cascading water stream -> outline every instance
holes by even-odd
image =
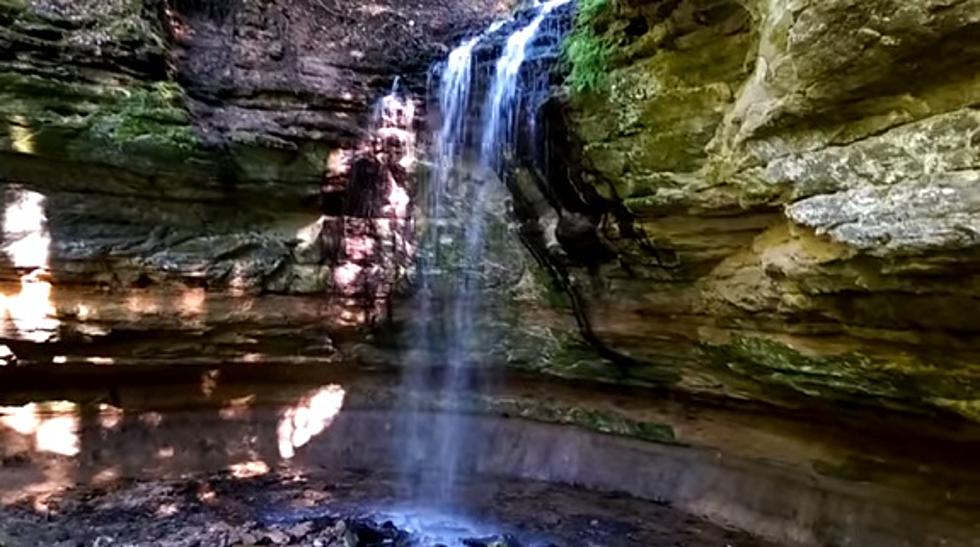
[[[440,242],[449,236],[444,220],[451,215],[450,181],[465,138],[467,112],[473,80],[473,51],[482,36],[475,36],[465,41],[450,53],[438,81],[438,104],[441,122],[433,137],[431,171],[424,189],[421,218],[425,223],[419,244],[418,283],[416,300],[417,319],[409,333],[409,344],[421,348],[421,357],[409,363],[403,383],[403,393],[417,397],[424,390],[431,387],[430,371],[434,360],[449,361],[448,356],[440,356],[438,340],[443,329],[438,328],[438,318],[443,315],[440,300],[443,253]],[[444,448],[453,442],[451,428],[441,428],[442,436],[434,441],[426,434],[432,430],[431,415],[426,412],[423,401],[416,398],[407,400],[404,426],[408,433],[408,443],[400,465],[413,495],[421,499],[440,495],[445,486],[423,475],[434,459],[453,467],[453,462],[445,462]],[[448,363],[435,363],[436,367],[446,367]]]
[[[416,394],[408,405],[406,426],[410,437],[402,467],[415,496],[437,503],[451,502],[453,485],[460,471],[472,461],[464,461],[470,441],[458,415],[452,412],[426,413],[418,394],[425,390],[436,390],[445,405],[465,406],[465,397],[479,393],[487,368],[474,360],[479,358],[479,323],[486,278],[487,227],[494,220],[491,206],[502,200],[503,186],[497,179],[506,150],[513,146],[515,121],[519,111],[521,72],[531,47],[549,13],[572,0],[554,0],[534,4],[530,19],[494,23],[484,34],[467,39],[449,54],[438,80],[438,110],[441,117],[437,129],[432,132],[432,162],[420,216],[426,224],[420,240],[416,316],[411,345],[425,348],[421,362],[409,363],[404,391]],[[498,40],[504,26],[515,27],[508,35],[485,86],[476,71],[479,48],[485,40]]]
[[[536,36],[545,18],[555,9],[570,2],[572,0],[551,0],[543,4],[539,4],[538,12],[531,21],[508,38],[501,56],[497,61],[491,87],[486,99],[483,111],[481,149],[481,160],[484,165],[498,172],[501,167],[503,147],[513,143],[515,118],[518,104],[519,78],[522,66],[526,60],[528,47]]]

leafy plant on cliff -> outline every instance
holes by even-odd
[[[580,0],[573,30],[564,43],[562,54],[564,67],[568,74],[566,82],[575,92],[595,91],[605,86],[608,78],[608,62],[612,49],[612,44],[600,34],[597,28],[597,21],[609,9],[611,0]]]

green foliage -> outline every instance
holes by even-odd
[[[575,32],[565,42],[564,56],[569,72],[566,82],[575,92],[595,91],[605,86],[608,76],[607,72],[610,47],[604,41],[593,34],[582,32]]]
[[[603,88],[607,84],[609,65],[609,59],[613,46],[608,39],[601,35],[596,28],[597,21],[610,7],[610,0],[580,0],[575,22],[575,27],[564,43],[563,50],[563,63],[568,73],[566,83],[576,92],[594,91]]]

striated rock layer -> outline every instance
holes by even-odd
[[[690,392],[790,404],[830,400],[931,413],[954,412],[980,420],[980,142],[980,3],[974,0],[776,0],[598,0],[583,2],[566,53],[571,70],[567,95],[544,106],[536,138],[546,145],[544,153],[523,153],[524,167],[511,175],[525,227],[574,299],[585,331],[619,367],[552,366],[553,373],[664,385]],[[557,241],[548,243],[552,223]]]
[[[980,0],[587,0],[580,4],[575,31],[566,46],[567,92],[543,104],[537,123],[524,126],[515,164],[503,177],[512,202],[494,201],[484,213],[498,219],[488,239],[489,307],[477,329],[486,340],[486,359],[562,375],[668,387],[691,393],[791,405],[832,401],[980,418],[980,275]],[[201,0],[0,0],[0,183],[3,197],[0,347],[4,360],[28,362],[322,361],[353,345],[366,360],[397,361],[412,341],[388,330],[365,342],[363,327],[394,316],[396,328],[416,320],[410,303],[393,302],[414,254],[412,208],[416,156],[428,144],[419,138],[427,66],[471,30],[482,28],[508,6],[492,0],[347,3],[330,0],[205,1]],[[494,184],[494,175],[460,164],[461,180]],[[374,108],[400,75],[403,90],[394,106]],[[553,49],[542,43],[526,70],[548,65]],[[500,45],[490,40],[479,61],[486,66]],[[531,254],[517,248],[510,214],[522,220],[516,232]],[[557,285],[551,288],[535,264],[546,265]]]
[[[424,90],[427,67],[460,35],[485,25],[505,7],[494,1],[345,3],[331,0],[206,1],[187,0],[0,0],[0,190],[3,194],[2,339],[5,357],[22,361],[223,360],[319,359],[334,356],[338,339],[382,318],[412,255],[412,225],[407,209],[415,156],[415,94]],[[375,106],[397,79],[402,90],[393,103]]]

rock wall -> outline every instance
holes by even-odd
[[[619,366],[553,369],[558,373],[668,386],[690,392],[795,406],[831,401],[932,413],[953,413],[980,420],[980,276],[980,2],[972,0],[591,0],[580,4],[576,29],[565,50],[571,73],[564,94],[541,110],[546,152],[524,155],[513,186],[524,207],[525,231],[538,234],[537,244],[574,298],[585,329]],[[556,243],[547,242],[553,223]]]
[[[586,0],[567,48],[568,91],[545,104],[535,125],[524,128],[515,166],[504,178],[520,225],[514,230],[502,209],[489,268],[501,273],[487,322],[488,358],[556,374],[668,387],[692,393],[796,406],[829,401],[980,418],[980,323],[977,317],[980,220],[980,2],[973,0],[662,0]],[[423,94],[427,67],[467,30],[481,28],[508,6],[494,1],[341,3],[329,0],[204,1],[200,0],[0,0],[0,179],[4,198],[0,348],[9,362],[319,361],[337,357],[337,345],[364,341],[361,328],[385,318],[412,316],[411,301],[391,307],[412,253],[412,160],[425,103],[409,100],[378,118],[374,105],[400,75],[406,99]],[[404,350],[403,339],[388,331],[371,341],[371,350]],[[534,263],[546,265],[561,291],[547,287]],[[513,250],[515,230],[532,256]]]
[[[382,319],[411,256],[411,220],[407,212],[416,125],[413,94],[423,92],[427,67],[461,34],[484,25],[505,7],[494,1],[346,3],[328,0],[205,1],[199,0],[1,0],[0,7],[0,182],[3,188],[2,341],[7,359],[24,362],[330,359],[345,334]],[[374,106],[400,78],[402,91],[397,108],[380,111]]]

